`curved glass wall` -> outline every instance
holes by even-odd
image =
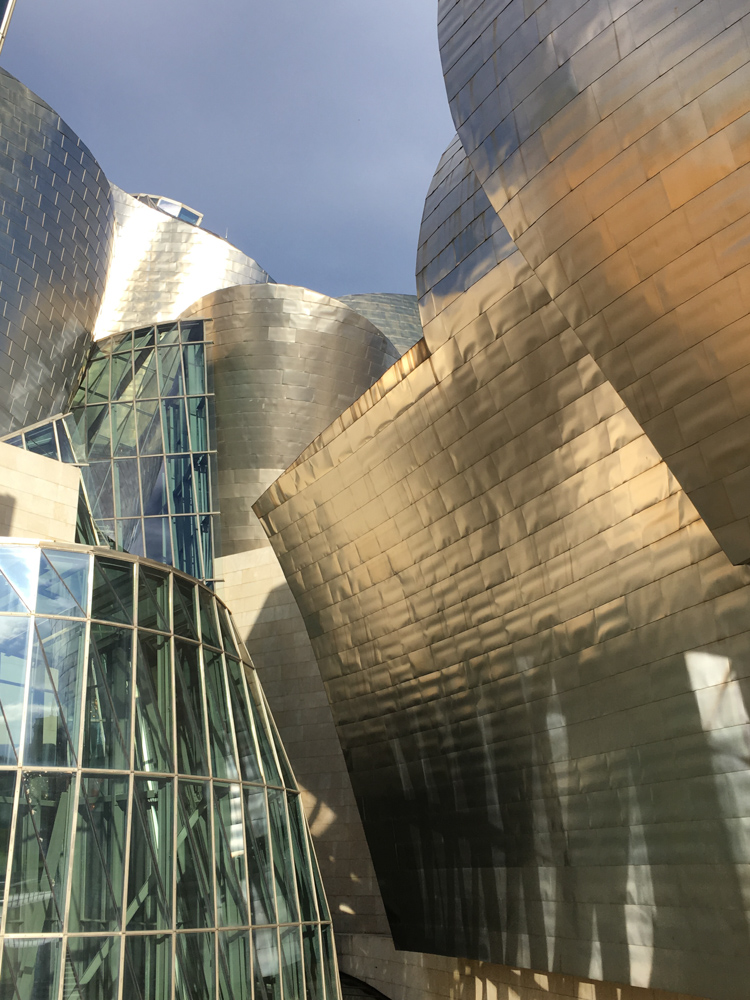
[[[86,493],[99,534],[122,551],[145,556],[175,567],[205,582],[213,579],[213,563],[217,548],[214,430],[212,417],[213,397],[209,390],[204,325],[200,320],[161,324],[107,338],[95,344],[69,414],[29,428],[5,441],[49,457],[80,465]]]
[[[208,589],[178,573],[143,560],[95,549],[17,543],[0,545],[0,997],[18,1000],[41,997],[57,1000],[245,1000],[338,1000],[330,919],[294,779],[252,667],[246,664],[226,608]]]

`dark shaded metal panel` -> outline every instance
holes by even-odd
[[[517,0],[440,0],[439,35],[447,89],[456,126],[481,183],[518,246],[660,452],[734,563],[750,559],[747,384],[748,268],[750,261],[747,195],[750,50],[747,33],[747,4],[726,0],[665,4],[657,0],[611,4],[594,0],[529,5]]]
[[[339,296],[339,300],[366,318],[390,340],[402,355],[408,351],[423,336],[416,296],[403,294],[383,293],[362,293],[350,295]]]
[[[82,368],[102,298],[111,254],[114,231],[114,211],[108,181],[84,144],[46,103],[4,71],[0,71],[0,275],[3,310],[0,320],[0,433],[6,433],[65,410]]]

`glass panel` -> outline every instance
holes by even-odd
[[[187,430],[184,400],[180,397],[162,400],[162,408],[164,423],[165,449],[166,453],[178,453],[190,451]]]
[[[155,329],[153,326],[141,328],[134,330],[132,336],[134,349],[144,348],[155,345]]]
[[[58,432],[60,429],[60,425],[63,425],[70,443],[70,449],[75,461],[85,461],[85,443],[82,435],[79,421],[82,415],[79,413],[77,418],[72,414],[67,415],[60,420],[58,424]],[[63,461],[70,461],[66,456],[67,448],[63,443],[63,435],[59,433],[58,435]]]
[[[190,341],[202,341],[204,338],[204,325],[202,320],[192,321],[182,321],[180,325],[181,329],[181,338],[183,342]]]
[[[117,543],[119,549],[134,555],[144,555],[143,523],[140,518],[132,518],[116,521]]]
[[[135,372],[134,385],[135,397],[141,399],[158,397],[158,379],[156,365],[156,350],[136,350],[134,356],[134,368]]]
[[[94,937],[78,938],[74,937],[68,939],[65,963],[62,1000],[113,1000],[118,996],[120,940],[116,937]]]
[[[176,514],[189,514],[195,512],[195,505],[192,484],[192,463],[189,455],[167,458],[167,468],[171,511]]]
[[[183,348],[183,353],[185,372],[185,391],[187,395],[200,395],[205,393],[204,348],[202,344],[192,344]]]
[[[142,458],[140,462],[143,502],[143,511],[145,516],[168,514],[166,482],[164,460],[161,456],[157,458]]]
[[[215,851],[218,922],[220,926],[239,926],[248,924],[247,905],[247,888],[245,866],[245,851],[243,829],[243,808],[240,784],[225,785],[214,783],[214,810]]]
[[[107,402],[109,398],[109,358],[102,358],[91,362],[88,367],[86,379],[87,385],[87,403]]]
[[[174,781],[145,779],[136,777],[134,781],[132,824],[128,881],[128,902],[126,925],[128,930],[167,930],[171,925],[174,795]]]
[[[0,918],[2,914],[2,910],[5,902],[5,881],[7,866],[11,825],[13,813],[16,778],[16,772],[0,772]]]
[[[69,916],[69,930],[73,933],[117,930],[120,926],[123,894],[125,851],[129,781],[127,777],[106,778],[99,775],[82,775],[75,840]]]
[[[173,592],[174,606],[173,610],[174,620],[174,630],[176,634],[197,640],[198,636],[195,602],[195,587],[187,581],[175,575],[173,579]]]
[[[265,709],[265,715],[271,732],[276,753],[276,758],[279,763],[282,772],[285,787],[294,791],[297,791],[297,785],[285,751],[278,733],[277,728],[266,699],[263,695],[263,701]]]
[[[320,1000],[323,995],[322,969],[321,968],[319,930],[317,925],[302,927],[303,950],[305,971],[306,1000]]]
[[[20,742],[28,644],[31,619],[5,617],[0,619],[0,711],[2,718],[0,725],[0,765],[16,765],[16,754],[20,747]]]
[[[251,671],[249,676],[245,672],[249,695],[249,699],[256,735],[260,750],[261,758],[267,784],[281,786],[282,781],[271,745],[264,714],[259,708],[254,695],[258,695],[257,685]]]
[[[323,943],[323,961],[326,986],[326,1000],[337,1000],[341,996],[333,945],[333,936],[330,924],[321,926],[322,939]]]
[[[138,623],[141,627],[170,632],[169,599],[169,576],[141,565],[139,569],[139,590]]]
[[[281,1000],[281,987],[279,969],[279,957],[277,933],[276,928],[270,929],[254,930],[253,934],[255,981],[255,1000]]]
[[[160,395],[164,397],[179,395],[183,394],[183,384],[180,360],[180,347],[168,347],[157,350],[160,370]]]
[[[175,669],[178,770],[184,774],[208,774],[203,709],[202,705],[201,680],[198,662],[198,647],[175,640]]]
[[[111,463],[108,461],[95,463],[84,467],[81,471],[91,505],[93,516],[98,520],[114,517],[114,500]]]
[[[77,604],[84,612],[87,607],[88,601],[88,586],[90,562],[89,554],[59,550],[43,550],[43,554],[52,566]],[[63,613],[50,611],[45,613]],[[39,602],[36,610],[40,611]]]
[[[294,874],[292,866],[285,805],[284,801],[285,793],[279,790],[267,789],[270,825],[272,836],[274,872],[279,923],[288,923],[298,920],[297,907],[294,886]]]
[[[269,831],[265,790],[260,786],[243,786],[245,801],[245,825],[246,831],[252,912],[252,923],[256,925],[271,924],[276,922],[274,899],[272,888]]]
[[[300,943],[300,931],[298,927],[280,929],[281,946],[282,974],[285,997],[304,998],[302,957]]]
[[[247,931],[224,932],[218,935],[219,947],[219,1000],[244,1000],[251,997],[252,972],[250,957],[250,937]]]
[[[131,678],[131,661],[133,634],[131,630],[92,623],[86,702],[83,767],[129,769]]]
[[[12,547],[0,546],[0,569],[21,598],[28,609],[33,610],[35,606],[39,570],[40,554],[39,550],[33,547],[23,547],[16,545]]]
[[[134,459],[119,459],[114,462],[115,513],[117,517],[138,517],[141,513],[141,506],[138,461]]]
[[[204,454],[195,454],[193,457],[193,476],[196,494],[196,500],[198,507],[198,511],[202,513],[207,513],[211,511],[209,483],[208,455]]]
[[[297,881],[298,897],[302,921],[316,921],[318,917],[315,904],[315,897],[311,872],[305,850],[305,842],[304,821],[302,815],[299,795],[287,793],[287,801],[291,838]]]
[[[227,701],[222,654],[204,647],[203,652],[212,764],[214,777],[234,779],[239,777],[235,759],[231,728],[231,721]]]
[[[122,457],[135,456],[137,440],[135,413],[133,406],[128,404],[114,404],[112,408],[113,451],[115,456]]]
[[[180,570],[198,579],[202,579],[203,575],[200,562],[200,554],[198,524],[198,519],[193,516],[172,517],[174,542],[175,564]]]
[[[194,397],[187,400],[191,439],[193,451],[206,451],[208,447],[207,414],[207,402],[205,397]]]
[[[258,758],[258,754],[252,734],[244,688],[241,676],[242,668],[239,662],[227,657],[227,664],[233,719],[243,780],[255,782],[263,780]]]
[[[53,423],[49,423],[25,432],[26,449],[31,452],[56,460],[58,459],[57,443],[54,431]]]
[[[141,455],[147,455],[162,454],[163,448],[159,402],[156,400],[145,402],[139,400],[135,407],[137,418],[139,449]]]
[[[25,451],[25,446],[24,441],[23,434],[18,434],[11,438],[5,438],[3,443],[7,444],[11,446],[20,448]]]
[[[137,670],[136,713],[135,768],[140,771],[172,772],[173,768],[171,751],[172,717],[172,690],[170,660],[170,642],[168,637],[139,632]]]
[[[35,933],[60,932],[63,928],[62,916],[64,905],[70,843],[70,828],[75,807],[73,802],[74,788],[72,775],[62,773],[44,773],[24,772],[17,818],[10,885],[8,890],[6,931],[10,933]]]
[[[76,617],[85,617],[84,612],[80,605],[53,567],[46,555],[42,553],[40,564],[40,571],[37,596],[37,612],[43,614]],[[88,557],[83,558],[88,562]]]
[[[0,612],[20,613],[21,614],[28,613],[28,609],[23,603],[19,595],[4,575],[0,572]]]
[[[221,645],[218,632],[214,607],[214,598],[203,588],[198,587],[198,592],[201,617],[201,629],[202,641],[220,649]]]
[[[234,656],[239,656],[239,654],[234,636],[233,629],[229,621],[228,613],[223,604],[217,601],[217,607],[225,651]]]
[[[60,459],[63,463],[72,464],[76,462],[76,458],[73,452],[70,441],[66,423],[64,419],[60,419],[56,421],[56,431],[60,454]]]
[[[111,458],[111,434],[109,406],[86,406],[86,453],[90,461],[105,460]]]
[[[175,972],[175,1000],[215,1000],[215,934],[177,934],[177,942]]]
[[[107,621],[131,623],[133,618],[133,565],[127,562],[96,556],[94,562],[94,576],[92,606],[92,617]]]
[[[178,323],[167,323],[156,326],[157,336],[157,343],[161,345],[178,343],[179,339],[179,327]]]
[[[200,519],[200,536],[203,559],[203,574],[202,579],[208,581],[212,580],[214,575],[213,564],[213,555],[212,532],[211,523],[213,518],[209,516],[205,516]]]
[[[88,503],[84,484],[82,480],[79,486],[79,491],[77,511],[75,540],[76,544],[93,545],[103,544],[101,543]]]
[[[165,517],[146,517],[143,522],[146,551],[147,557],[167,565],[172,565],[172,553],[170,527],[170,520]]]
[[[305,826],[305,838],[308,852],[308,856],[311,860],[311,869],[313,874],[316,891],[318,911],[320,920],[324,921],[331,919],[317,861],[313,847],[309,830]]]
[[[168,1000],[171,996],[172,936],[126,936],[125,941],[125,964],[123,1000]]]
[[[62,952],[62,938],[32,938],[24,940],[6,940],[3,951],[2,974],[0,978],[0,996],[5,1000],[34,1000],[38,998],[57,997],[59,989]]]
[[[111,367],[111,400],[133,400],[133,385],[132,354],[129,349],[126,353],[120,353],[112,358]]]
[[[33,647],[25,737],[24,763],[34,765],[73,766],[78,752],[81,694],[86,623],[38,618],[33,633]]]
[[[209,784],[178,780],[179,800],[177,834],[176,897],[177,903],[176,924],[178,928],[201,928],[214,926],[214,915],[211,870],[212,856],[209,811]]]

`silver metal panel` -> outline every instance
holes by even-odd
[[[0,435],[66,410],[70,395],[75,388],[91,339],[91,334],[102,299],[114,234],[114,214],[109,183],[88,149],[49,106],[6,72],[0,70],[0,304]]]
[[[171,217],[113,186],[117,228],[114,254],[101,311],[95,329],[95,338],[99,338],[156,322],[173,320],[195,300],[217,289],[236,285],[268,282],[273,280],[258,264],[224,239],[206,230]]]
[[[748,223],[750,49],[747,2],[734,0],[696,0],[692,2],[578,0],[525,3],[520,0],[440,0],[439,35],[447,89],[456,126],[479,179],[513,239],[654,444],[734,563],[750,560],[748,357]]]
[[[483,214],[481,193],[459,146],[453,145],[441,162],[425,209],[419,259],[425,338],[313,443],[255,504],[299,605],[323,676],[398,949],[452,955],[727,1000],[742,1000],[750,974],[747,826],[750,819],[747,740],[750,735],[750,568],[733,566],[653,445],[519,251],[491,256],[492,242],[475,222]],[[450,251],[454,256],[454,294],[450,269],[431,265]],[[478,263],[474,282],[461,267],[473,255]]]
[[[387,293],[364,293],[359,294],[339,296],[338,300],[344,303],[366,318],[375,326],[391,341],[401,354],[406,353],[422,336],[422,330],[417,299],[414,295]]]

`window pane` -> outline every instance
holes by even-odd
[[[184,774],[208,774],[200,673],[198,662],[198,648],[183,642],[175,641],[175,673],[178,771]]]
[[[56,997],[59,989],[62,952],[62,939],[46,938],[32,938],[27,940],[6,941],[3,951],[2,974],[0,978],[0,994],[10,1000],[18,998]]]
[[[172,551],[170,525],[169,517],[146,517],[143,522],[146,553],[147,557],[167,565],[172,565]]]
[[[138,464],[137,459],[120,459],[113,462],[114,468],[115,511],[116,517],[138,517],[141,513],[141,505]]]
[[[109,406],[86,406],[86,447],[87,457],[91,461],[111,459],[111,435]]]
[[[208,456],[205,454],[195,454],[193,457],[193,475],[195,486],[198,511],[202,513],[207,513],[211,511],[209,484]]]
[[[57,444],[54,431],[54,427],[52,423],[48,423],[32,430],[25,432],[26,448],[28,451],[57,460],[58,458]]]
[[[68,938],[64,972],[63,1000],[112,1000],[118,995],[119,972],[120,940],[116,937],[98,937],[76,938]]]
[[[300,998],[304,997],[302,962],[300,942],[300,931],[298,927],[284,929],[280,930],[281,945],[282,973],[285,997]]]
[[[187,395],[201,395],[205,393],[204,348],[202,344],[191,344],[183,347],[183,354],[185,370],[185,391]]]
[[[82,775],[75,840],[69,918],[70,932],[114,931],[119,929],[122,909],[129,781],[126,777],[107,778],[100,776]]]
[[[318,919],[315,904],[314,891],[311,872],[305,850],[305,842],[304,821],[302,816],[300,799],[299,795],[287,793],[287,801],[294,861],[297,878],[297,887],[302,921],[314,921]]]
[[[156,400],[143,402],[140,397],[135,407],[137,418],[139,449],[141,455],[147,455],[162,454],[163,448],[159,402]]]
[[[241,788],[239,784],[224,785],[217,782],[214,786],[215,807],[214,818],[215,840],[215,862],[218,918],[219,926],[239,926],[248,924],[243,812]]]
[[[245,799],[245,820],[248,856],[248,870],[250,882],[252,913],[252,923],[256,925],[273,924],[276,920],[272,881],[270,853],[270,839],[266,800],[266,793],[262,787],[254,786],[243,786]]]
[[[250,958],[250,937],[247,931],[219,933],[219,1000],[237,1000],[237,998],[249,998],[251,994],[252,973]]]
[[[183,385],[179,346],[158,349],[158,356],[160,371],[160,396],[166,396],[183,395]]]
[[[253,931],[255,982],[255,1000],[281,1000],[281,990],[279,968],[279,958],[277,934],[276,929],[264,929]]]
[[[323,994],[322,971],[320,957],[320,950],[319,929],[317,925],[302,926],[303,950],[305,970],[306,994],[307,1000],[320,1000]]]
[[[128,769],[130,740],[131,662],[133,635],[131,630],[93,623],[91,627],[90,650],[86,706],[83,763],[83,767]]]
[[[168,929],[171,925],[172,878],[174,814],[174,782],[168,779],[154,780],[135,777],[134,783],[132,823],[128,880],[128,902],[126,921],[128,930],[155,930]]]
[[[244,688],[241,675],[242,667],[237,660],[226,658],[233,718],[243,780],[254,782],[263,781],[258,759],[258,754],[252,733]]]
[[[192,447],[193,451],[206,451],[208,447],[207,418],[207,402],[204,396],[196,398],[189,398],[187,401],[190,426],[190,431]]]
[[[133,565],[127,562],[96,556],[94,562],[94,578],[92,602],[92,617],[107,621],[131,623],[133,618]]]
[[[167,458],[168,483],[172,514],[190,514],[195,512],[195,502],[193,493],[192,470],[192,464],[190,455]]]
[[[170,660],[170,642],[168,637],[139,632],[137,659],[135,769],[141,771],[171,772],[173,768],[171,751],[172,733],[172,690]]]
[[[274,872],[279,922],[286,923],[298,920],[297,908],[294,885],[294,874],[292,865],[286,813],[284,799],[285,793],[279,790],[267,789],[270,823],[272,835]]]
[[[194,585],[175,575],[173,579],[174,617],[174,633],[197,640],[198,636],[195,602],[195,589]]]
[[[164,1000],[171,996],[172,937],[162,936],[127,936],[125,940],[125,966],[123,996],[124,1000]]]
[[[222,654],[204,647],[203,651],[211,753],[214,777],[234,779],[239,777],[235,759],[231,728],[231,721],[227,701]]]
[[[137,439],[135,413],[133,406],[128,404],[114,404],[111,412],[114,456],[123,457],[135,456]]]
[[[26,672],[26,663],[31,619],[4,617],[0,619],[0,709],[3,717],[0,723],[0,764],[11,765],[16,764],[16,754],[20,748],[20,740]]]
[[[138,625],[144,628],[155,629],[166,632],[170,632],[169,597],[169,576],[144,566],[139,566],[139,588]]]
[[[134,385],[135,397],[141,399],[156,398],[158,394],[158,378],[156,364],[156,351],[152,349],[139,350],[136,348],[134,356],[134,366],[135,374]]]
[[[175,1000],[215,1000],[215,934],[177,934],[177,944],[175,970]]]
[[[184,401],[181,397],[162,400],[162,409],[164,421],[165,453],[181,453],[190,451],[187,430]]]
[[[198,588],[201,618],[201,629],[202,641],[220,649],[221,645],[219,637],[214,607],[214,598],[203,588]]]
[[[161,456],[153,458],[141,458],[140,466],[143,502],[143,512],[145,516],[164,515],[168,513],[166,480],[164,460]]]
[[[177,904],[176,923],[178,928],[201,928],[214,926],[212,879],[213,854],[211,846],[209,811],[209,784],[178,780],[179,794],[177,840],[176,892]]]
[[[0,919],[2,915],[2,911],[5,903],[5,881],[10,842],[10,834],[13,811],[16,780],[16,772],[0,772]]]

